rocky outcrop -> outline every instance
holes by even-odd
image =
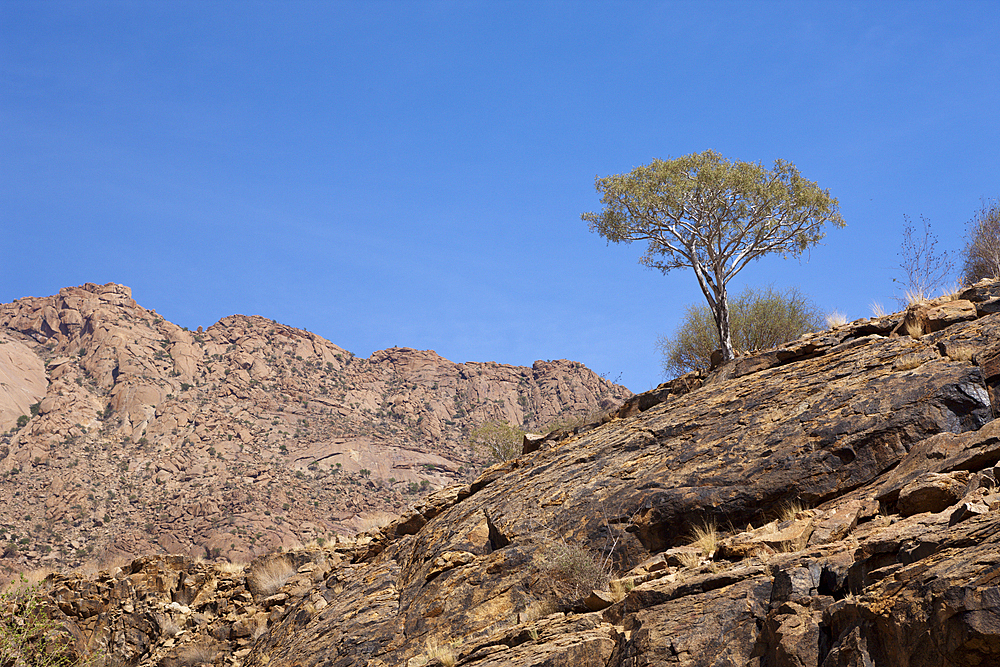
[[[97,578],[53,578],[50,592],[82,639],[142,665],[180,664],[196,645],[215,652],[213,664],[321,666],[528,665],[750,665],[754,667],[870,665],[950,666],[1000,664],[1000,548],[1000,445],[991,396],[1000,318],[982,307],[1000,287],[983,283],[959,299],[919,305],[910,312],[855,322],[660,388],[598,419],[590,419],[549,438],[530,439],[529,453],[483,472],[476,479],[433,492],[397,519],[358,538],[270,556],[286,569],[259,561],[235,576],[183,559],[140,560]],[[126,588],[142,580],[164,593],[138,593],[127,611],[106,592]],[[155,615],[168,613],[186,631],[166,637]],[[254,572],[277,572],[265,586]],[[906,319],[935,325],[901,328]]]
[[[257,316],[232,315],[203,330],[187,331],[137,304],[127,286],[90,284],[61,290],[57,296],[23,299],[0,306],[0,526],[7,547],[0,561],[0,573],[41,567],[73,567],[87,561],[162,552],[245,561],[274,549],[357,532],[385,522],[433,490],[474,478],[489,462],[467,446],[467,433],[482,420],[501,419],[529,428],[614,407],[631,394],[570,360],[538,361],[530,369],[491,362],[455,364],[432,352],[395,347],[362,359],[316,335]]]

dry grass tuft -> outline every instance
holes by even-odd
[[[248,563],[240,562],[231,562],[227,561],[218,563],[215,566],[220,573],[227,574],[241,574],[246,568]]]
[[[710,521],[707,521],[692,528],[692,540],[691,545],[699,548],[705,557],[711,557],[714,553],[718,545],[718,530],[716,524]]]
[[[912,354],[899,357],[893,365],[893,369],[899,371],[905,371],[917,368],[924,364],[928,360],[923,355],[917,354]]]
[[[905,325],[905,330],[910,337],[916,340],[921,338],[924,333],[921,324],[916,321],[907,321]]]
[[[874,317],[879,318],[886,316],[886,312],[882,304],[876,301],[873,301],[870,306]]]
[[[278,557],[256,563],[251,566],[247,579],[247,588],[259,597],[267,597],[274,594],[283,587],[286,582],[297,572],[289,561],[284,558]]]
[[[779,521],[781,522],[794,521],[799,513],[809,508],[804,504],[797,500],[793,500],[787,502],[782,505],[779,511]]]
[[[960,344],[955,346],[948,346],[946,349],[947,356],[954,361],[962,361],[973,362],[977,351],[977,348],[971,345],[964,344]]]
[[[426,664],[436,661],[445,667],[454,667],[456,660],[451,644],[445,645],[439,645],[436,640],[431,639],[426,642],[424,656],[427,660]]]
[[[161,634],[167,637],[174,637],[180,633],[182,629],[180,625],[170,616],[158,616],[157,619]]]
[[[828,328],[831,329],[847,324],[848,320],[844,314],[838,311],[834,311],[825,317],[825,322]]]
[[[630,577],[625,579],[614,579],[609,581],[610,592],[615,602],[620,602],[626,598],[629,592],[634,589],[635,585],[634,581]]]
[[[559,611],[558,607],[555,601],[550,598],[534,601],[518,614],[519,623],[529,623],[538,619],[543,618]]]
[[[198,665],[211,664],[218,658],[219,652],[216,648],[206,645],[200,644],[196,644],[185,647],[178,652],[177,656],[179,664],[191,667]]]
[[[905,297],[908,307],[924,303],[928,300],[926,295],[922,289],[918,288],[914,288],[912,289],[908,289],[905,293]]]

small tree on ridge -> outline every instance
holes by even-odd
[[[640,263],[666,273],[678,267],[692,268],[715,319],[724,361],[734,357],[726,287],[729,281],[751,261],[772,253],[797,257],[823,239],[825,223],[844,227],[837,200],[801,175],[793,163],[777,160],[772,170],[755,163],[731,162],[712,150],[668,160],[657,160],[624,174],[596,178],[595,187],[602,195],[603,211],[581,215],[593,231],[616,243],[647,240],[648,248]]]

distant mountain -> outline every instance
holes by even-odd
[[[394,347],[361,359],[317,335],[256,316],[231,315],[203,331],[189,332],[134,302],[127,286],[85,284],[46,298],[24,298],[0,306],[0,538],[5,548],[0,567],[12,572],[40,566],[64,567],[113,557],[165,552],[243,560],[279,548],[355,532],[389,520],[426,493],[471,478],[488,461],[467,446],[468,432],[481,421],[499,418],[532,430],[548,423],[610,409],[632,394],[571,360],[538,361],[530,368],[495,363],[452,363],[433,352]]]

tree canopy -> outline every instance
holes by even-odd
[[[680,267],[692,268],[716,322],[724,360],[733,358],[726,289],[728,282],[751,261],[771,253],[797,257],[823,239],[825,224],[844,227],[837,200],[813,182],[803,178],[794,164],[778,159],[771,170],[757,163],[730,161],[712,150],[672,159],[655,160],[628,173],[596,178],[595,187],[601,194],[602,212],[582,214],[592,230],[614,243],[630,243],[641,239],[649,242],[640,263],[665,273]]]

